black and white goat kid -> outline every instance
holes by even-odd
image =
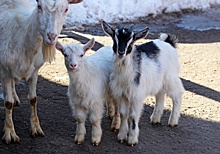
[[[105,33],[109,35],[113,39],[114,61],[114,70],[111,74],[110,79],[110,86],[113,96],[120,104],[121,125],[119,130],[118,137],[119,142],[128,141],[128,145],[132,146],[138,143],[139,129],[138,125],[144,101],[147,96],[151,95],[156,97],[156,104],[153,112],[150,118],[151,123],[155,125],[161,122],[161,117],[163,113],[164,105],[164,100],[165,94],[172,98],[173,106],[168,122],[168,126],[172,127],[177,126],[180,115],[180,110],[183,91],[184,93],[184,88],[180,79],[179,76],[180,65],[178,59],[178,54],[175,48],[175,45],[178,40],[175,36],[166,34],[161,34],[159,39],[137,46],[134,45],[135,41],[145,37],[148,33],[149,28],[146,28],[141,31],[134,33],[133,29],[119,28],[114,29],[108,25],[105,21],[102,21],[102,27]],[[130,124],[128,126],[128,119]]]

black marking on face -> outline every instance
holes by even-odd
[[[153,41],[137,46],[137,52],[141,52],[146,54],[147,56],[147,57],[156,59],[160,51],[158,47],[157,47]]]
[[[135,120],[133,118],[132,123],[132,129],[133,131],[136,127]]]
[[[118,41],[116,39],[118,38],[113,38],[113,50],[116,55],[118,48]],[[113,31],[113,36],[118,37],[115,35],[115,31]]]
[[[114,43],[116,43],[115,48],[113,48],[114,52],[119,54],[121,56],[125,54],[126,52],[126,55],[130,53],[131,53],[132,49],[133,41],[133,32],[126,28],[122,28],[120,29],[116,29],[115,33],[114,37],[115,36],[117,40],[114,40]]]

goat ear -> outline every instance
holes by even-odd
[[[84,0],[68,0],[69,4],[74,4],[82,2]]]
[[[64,54],[64,49],[62,45],[63,44],[60,44],[57,40],[57,42],[55,46],[57,50],[61,51],[62,54]]]
[[[90,49],[94,46],[95,42],[95,39],[93,38],[91,39],[90,40],[90,41],[85,44],[83,48],[84,52],[88,51]]]
[[[133,39],[134,37],[134,41],[138,40],[142,38],[146,37],[149,31],[149,29],[147,26],[146,28],[134,34]]]
[[[101,24],[102,28],[105,33],[110,36],[113,37],[114,30],[109,26],[111,25],[109,25],[103,20],[102,19]]]

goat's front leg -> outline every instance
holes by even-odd
[[[116,137],[118,137],[118,141],[121,143],[122,143],[127,140],[128,128],[128,118],[129,108],[128,104],[124,101],[121,101],[119,107],[120,107],[119,111],[120,109],[121,124],[119,130],[118,136]]]
[[[33,75],[28,81],[29,85],[29,94],[28,96],[31,108],[31,114],[30,118],[31,128],[31,136],[35,137],[36,136],[44,136],[44,132],[42,130],[40,125],[39,120],[37,113],[37,101],[36,90],[37,78],[38,72],[36,71]]]
[[[12,112],[14,104],[13,93],[12,95],[13,88],[12,84],[14,83],[13,79],[7,79],[6,78],[2,80],[2,84],[4,96],[5,114],[6,115],[5,120],[4,130],[4,134],[2,138],[2,140],[6,142],[8,145],[11,141],[11,137],[14,142],[19,142],[20,140],[18,136],[17,136],[15,131],[13,122],[12,117]]]
[[[92,127],[92,137],[91,139],[92,145],[97,146],[100,144],[102,135],[101,123],[101,119],[103,114],[103,104],[102,102],[98,103],[96,103],[94,102],[91,106],[90,123],[91,121]]]
[[[88,110],[79,105],[75,105],[74,110],[73,108],[73,113],[75,118],[77,122],[76,132],[75,141],[76,144],[81,144],[83,143],[86,132],[85,123],[88,112]]]
[[[137,102],[131,104],[131,106],[129,114],[129,120],[130,124],[129,129],[128,144],[129,146],[133,146],[137,144],[138,143],[139,131],[139,126],[138,126],[143,106],[143,105],[142,101],[133,100]]]

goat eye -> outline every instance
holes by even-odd
[[[85,56],[83,55],[83,54],[79,56],[81,57]]]
[[[39,4],[38,6],[38,10],[42,10],[42,8]]]
[[[65,14],[68,10],[68,7],[65,11]]]
[[[67,57],[67,54],[64,53],[64,57]]]

